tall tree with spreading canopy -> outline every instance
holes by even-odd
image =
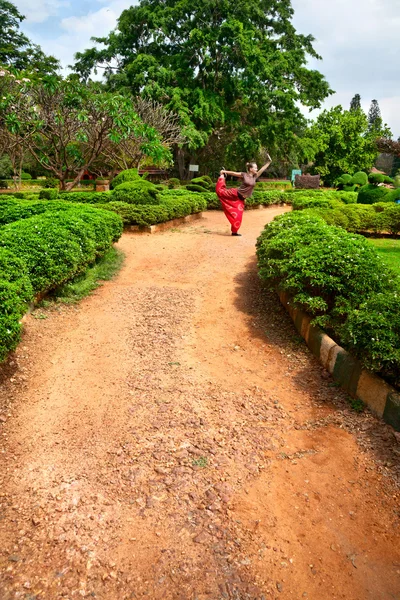
[[[186,164],[205,146],[219,160],[227,158],[233,161],[256,156],[266,146],[273,152],[283,144],[291,146],[296,144],[295,130],[305,124],[298,103],[316,109],[331,91],[321,72],[306,68],[308,57],[320,58],[313,47],[313,36],[297,33],[291,21],[293,12],[290,0],[197,0],[140,0],[139,4],[122,12],[116,29],[105,38],[93,38],[104,47],[92,48],[76,55],[75,71],[87,79],[93,71],[103,67],[109,88],[123,90],[161,102],[179,115],[183,134],[189,142],[177,152],[181,178],[184,174]]]
[[[42,75],[54,73],[59,69],[59,61],[52,56],[45,55],[39,46],[31,42],[19,29],[21,23],[25,18],[18,10],[16,6],[7,0],[0,0],[0,65],[14,68],[20,71],[27,70],[31,72],[35,72]]]
[[[312,172],[319,173],[326,184],[332,185],[338,177],[344,173],[353,174],[358,171],[367,171],[371,169],[379,153],[376,141],[377,133],[383,138],[391,137],[391,133],[386,125],[377,130],[371,131],[369,127],[368,118],[362,110],[344,110],[340,105],[331,109],[323,111],[317,118],[301,141],[304,147],[304,154],[312,164]]]

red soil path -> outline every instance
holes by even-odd
[[[154,235],[124,235],[119,244],[127,258],[121,273],[77,306],[48,310],[43,319],[28,317],[24,339],[14,357],[4,366],[0,411],[0,599],[51,600],[65,598],[199,600],[302,599],[391,600],[400,598],[399,494],[399,447],[392,430],[367,412],[357,415],[301,341],[274,294],[259,289],[253,244],[264,224],[284,209],[245,212],[242,238],[231,238],[224,215],[215,212],[193,225]]]

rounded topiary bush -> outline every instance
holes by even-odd
[[[395,188],[397,189],[389,190],[388,192],[384,198],[383,201],[386,202],[395,202],[400,201],[400,188]]]
[[[205,189],[206,191],[210,191],[213,186],[213,183],[211,179],[207,176],[204,176],[200,177],[194,178],[190,181],[190,185],[197,185]]]
[[[368,182],[368,177],[366,173],[362,171],[360,171],[355,173],[351,179],[351,184],[359,186],[363,186],[367,184]]]
[[[140,179],[136,181],[128,181],[117,186],[113,191],[113,201],[124,202],[131,204],[144,205],[158,205],[160,202],[158,195],[159,191],[155,185],[148,181]]]
[[[368,175],[368,179],[369,183],[377,185],[384,182],[384,175],[379,173],[371,173]]]
[[[383,187],[379,187],[372,184],[368,184],[360,188],[357,199],[357,203],[362,204],[372,204],[384,201],[384,197],[388,194],[387,188]]]
[[[58,198],[58,189],[50,188],[48,189],[42,189],[39,194],[39,199],[53,200]]]
[[[386,175],[384,177],[384,183],[389,184],[393,184],[395,180],[390,177]]]
[[[32,177],[29,173],[23,172],[21,174],[21,180],[25,181],[33,179],[32,178]]]
[[[343,185],[343,191],[354,192],[356,190],[358,186],[354,184],[350,183],[350,184]]]
[[[114,189],[121,184],[132,181],[142,181],[142,179],[139,175],[138,170],[139,169],[134,168],[128,169],[120,172],[116,177],[114,177],[110,185],[111,189]]]
[[[45,189],[58,189],[59,187],[59,180],[55,178],[47,177],[43,182],[42,187]]]
[[[352,176],[348,174],[343,174],[338,178],[337,183],[339,187],[350,184],[352,180]]]
[[[167,182],[168,187],[169,189],[173,189],[179,187],[180,185],[180,180],[177,178],[170,178]]]
[[[186,184],[186,189],[189,191],[201,193],[208,192],[210,191],[210,188],[207,187],[207,188],[201,185],[195,184],[188,184],[187,186]]]

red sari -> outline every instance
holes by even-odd
[[[231,224],[231,229],[232,233],[237,233],[241,225],[242,221],[245,202],[238,197],[238,190],[234,188],[227,190],[224,176],[220,176],[216,185],[216,192],[224,211],[226,217]]]

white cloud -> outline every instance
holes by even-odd
[[[85,15],[81,16],[72,16],[61,19],[60,27],[64,33],[52,40],[43,40],[41,44],[44,51],[57,57],[65,68],[74,63],[74,56],[76,52],[81,52],[86,49],[91,47],[95,44],[89,39],[92,37],[101,37],[105,36],[116,27],[117,21],[122,11],[131,6],[134,2],[127,0],[116,0],[109,2],[97,11],[92,11]]]
[[[41,23],[47,20],[51,16],[57,16],[62,8],[70,6],[70,2],[67,0],[35,0],[35,3],[30,0],[19,0],[16,2],[19,12],[26,17],[27,21],[34,23]]]
[[[323,73],[331,86],[337,93],[325,102],[324,109],[340,104],[347,109],[351,99],[357,92],[361,95],[363,108],[368,111],[371,100],[377,99],[381,109],[383,120],[388,123],[397,138],[400,134],[400,113],[397,108],[400,95],[400,70],[398,58],[398,32],[400,28],[400,0],[322,0],[291,0],[296,14],[293,21],[298,33],[311,34],[317,39],[313,46],[322,57],[322,61],[310,61],[310,65]]]
[[[118,19],[122,11],[132,5],[132,2],[128,0],[116,0],[109,3],[97,11],[90,12],[86,15],[77,17],[75,16],[65,18],[61,20],[61,28],[74,36],[80,37],[85,36],[85,41],[88,45],[88,39],[92,36],[102,37],[108,34],[111,30],[115,28]]]

